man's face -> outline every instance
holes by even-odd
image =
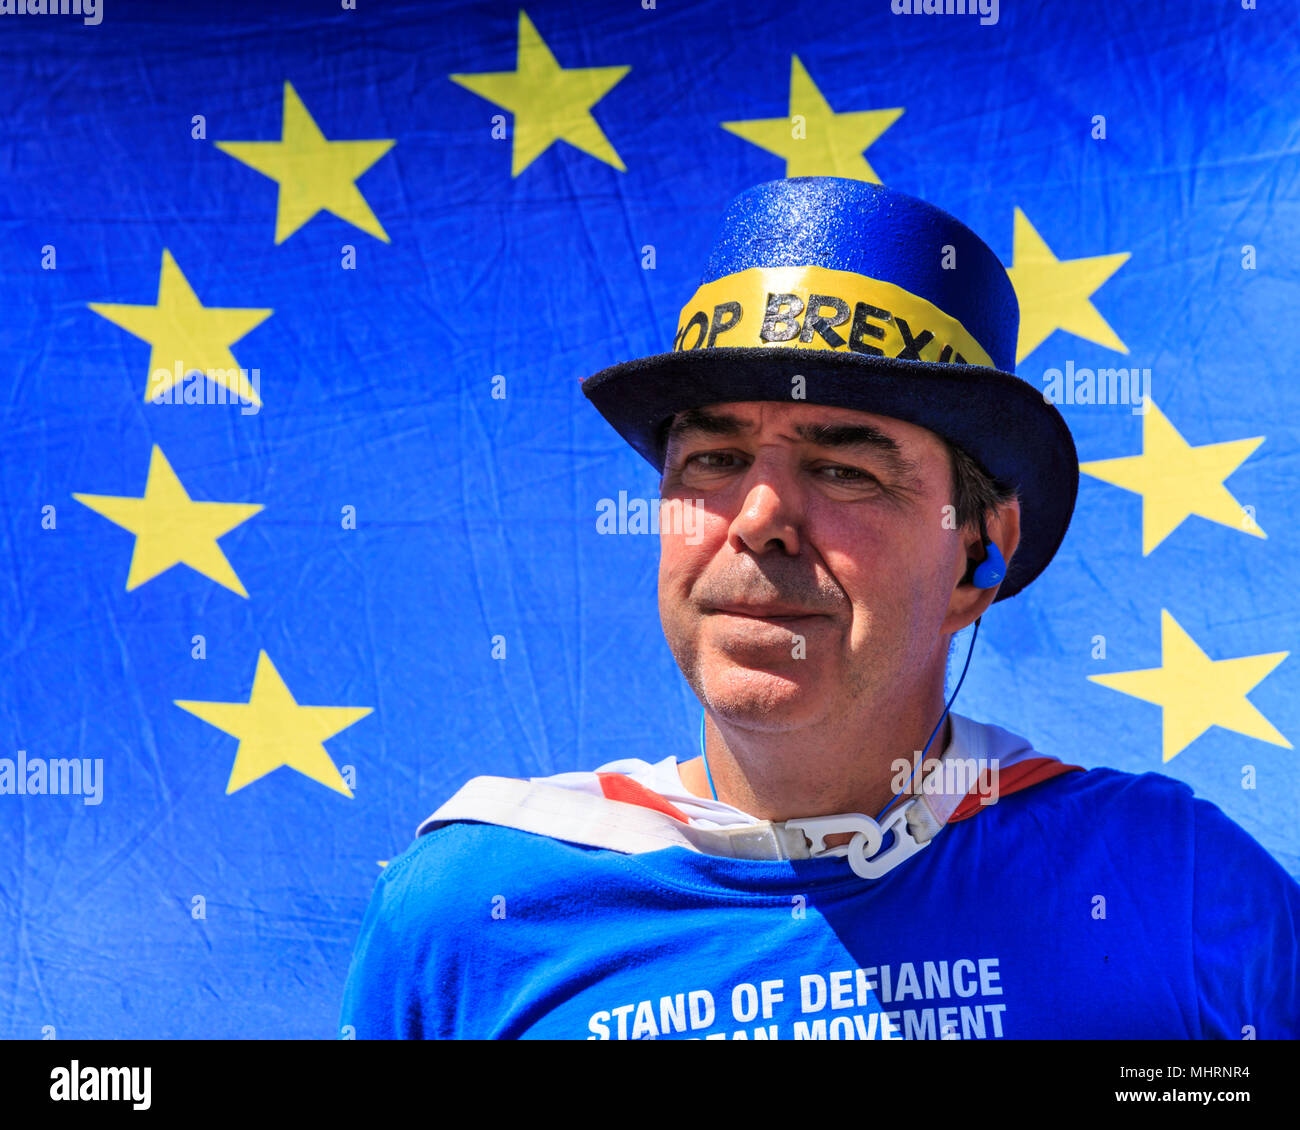
[[[685,677],[716,718],[747,729],[780,732],[834,719],[836,725],[862,725],[861,711],[883,709],[930,687],[945,658],[939,635],[966,561],[965,541],[944,516],[951,499],[951,470],[945,445],[933,432],[892,418],[808,404],[749,402],[718,405],[676,416],[670,431],[661,493],[663,500],[698,500],[690,522],[665,522],[661,503],[660,612],[666,638]]]

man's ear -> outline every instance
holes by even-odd
[[[998,546],[1008,567],[1020,542],[1020,505],[1018,499],[1013,499],[985,512],[985,527],[989,540]],[[983,561],[984,552],[978,527],[968,542],[968,556]]]
[[[975,588],[971,576],[976,565],[984,560],[985,554],[978,523],[973,523],[960,531],[965,557],[956,576],[947,614],[940,630],[946,634],[962,630],[985,612],[995,599],[999,586],[987,589]],[[1018,500],[1013,499],[985,512],[985,523],[988,539],[998,547],[1009,567],[1020,540],[1020,505]]]

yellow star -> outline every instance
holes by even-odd
[[[285,765],[344,795],[353,796],[322,743],[372,712],[368,707],[308,706],[298,705],[264,649],[259,654],[250,701],[230,703],[186,700],[174,700],[176,705],[240,740],[226,791],[228,795]]]
[[[1191,447],[1153,402],[1148,400],[1143,425],[1143,451],[1140,455],[1080,463],[1081,472],[1143,496],[1143,556],[1147,555],[1188,517],[1194,514],[1260,538],[1268,537],[1255,521],[1252,513],[1241,506],[1223,483],[1264,440],[1263,436]]]
[[[175,385],[179,385],[187,373],[197,370],[247,403],[262,404],[256,391],[228,348],[271,315],[272,309],[203,307],[167,248],[163,250],[156,306],[88,302],[88,308],[137,337],[151,343],[150,376],[144,400],[156,400]]]
[[[1020,306],[1020,326],[1016,360],[1018,364],[1059,328],[1091,342],[1128,354],[1128,349],[1090,301],[1091,296],[1131,257],[1128,252],[1065,260],[1057,258],[1018,206],[1014,221],[1013,266],[1007,269]]]
[[[1166,610],[1162,608],[1162,667],[1087,677],[1089,680],[1163,708],[1163,762],[1168,762],[1214,724],[1289,749],[1293,746],[1245,697],[1288,655],[1289,651],[1214,661],[1210,659]]]
[[[623,172],[627,169],[591,114],[591,107],[630,71],[629,65],[563,69],[523,10],[519,12],[516,65],[515,71],[448,75],[451,80],[515,115],[512,166],[512,177],[516,177],[554,142],[560,139]]]
[[[281,141],[216,142],[216,147],[275,181],[279,184],[275,244],[280,244],[321,211],[327,211],[387,243],[388,236],[354,182],[373,165],[396,143],[393,139],[327,141],[289,82],[285,85]]]
[[[792,59],[788,117],[722,122],[722,127],[756,145],[786,159],[786,177],[809,176],[831,176],[882,183],[862,154],[905,112],[903,108],[880,110],[834,112],[796,55]]]
[[[73,493],[74,499],[137,536],[125,588],[129,592],[177,564],[183,564],[242,596],[249,596],[216,540],[263,509],[263,505],[192,501],[159,447],[153,446],[144,498]]]

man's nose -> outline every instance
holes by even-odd
[[[775,549],[795,557],[800,551],[800,532],[802,521],[802,501],[798,486],[790,472],[757,459],[748,469],[742,488],[743,494],[740,508],[730,525],[728,539],[731,547],[738,551],[745,547],[757,555]]]

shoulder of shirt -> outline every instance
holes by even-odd
[[[1012,801],[1045,814],[1052,810],[1080,809],[1099,821],[1135,817],[1157,819],[1158,812],[1202,806],[1219,811],[1211,802],[1195,796],[1192,788],[1185,782],[1154,771],[1136,773],[1105,766],[1094,766],[1061,773],[1023,791],[1006,797],[1000,802],[1010,806]]]
[[[418,836],[400,855],[389,861],[378,879],[379,885],[416,913],[453,913],[457,906],[470,906],[477,921],[495,896],[518,894],[520,877],[526,877],[529,890],[535,893],[557,881],[590,873],[578,864],[590,856],[619,856],[618,852],[585,846],[509,827],[474,821],[455,821]]]
[[[1169,827],[1174,819],[1187,820],[1194,831],[1196,856],[1242,867],[1244,873],[1259,878],[1261,869],[1295,887],[1297,881],[1250,833],[1212,801],[1196,795],[1188,783],[1153,771],[1135,773],[1107,767],[1095,767],[1058,775],[1021,793],[1004,798],[1008,813],[1017,800],[1042,820],[1066,823],[1077,818],[1105,826],[1120,824],[1155,829]]]
[[[1187,782],[1154,771],[1132,772],[1105,766],[1075,766],[1075,771],[1061,773],[1008,798],[1040,811],[1054,805],[1082,808],[1082,816],[1102,820],[1129,818],[1145,820],[1153,828],[1176,811],[1186,813],[1195,825],[1199,850],[1222,849],[1225,856],[1234,854],[1267,861],[1294,884],[1288,873],[1257,840],[1213,801],[1197,795]],[[989,746],[1014,758],[1056,756],[1034,748],[1026,739],[993,724],[964,720],[971,727],[985,732]]]
[[[583,911],[584,901],[575,894],[593,889],[591,862],[579,857],[587,852],[606,857],[605,867],[623,867],[622,862],[609,859],[619,853],[591,849],[510,828],[474,822],[459,822],[442,826],[417,838],[404,852],[389,861],[377,879],[362,931],[377,952],[400,954],[392,960],[416,964],[445,961],[452,953],[468,953],[488,944],[514,952],[544,943],[549,936],[544,932],[489,929],[500,920],[545,924]],[[617,886],[596,876],[594,886],[601,891]]]

